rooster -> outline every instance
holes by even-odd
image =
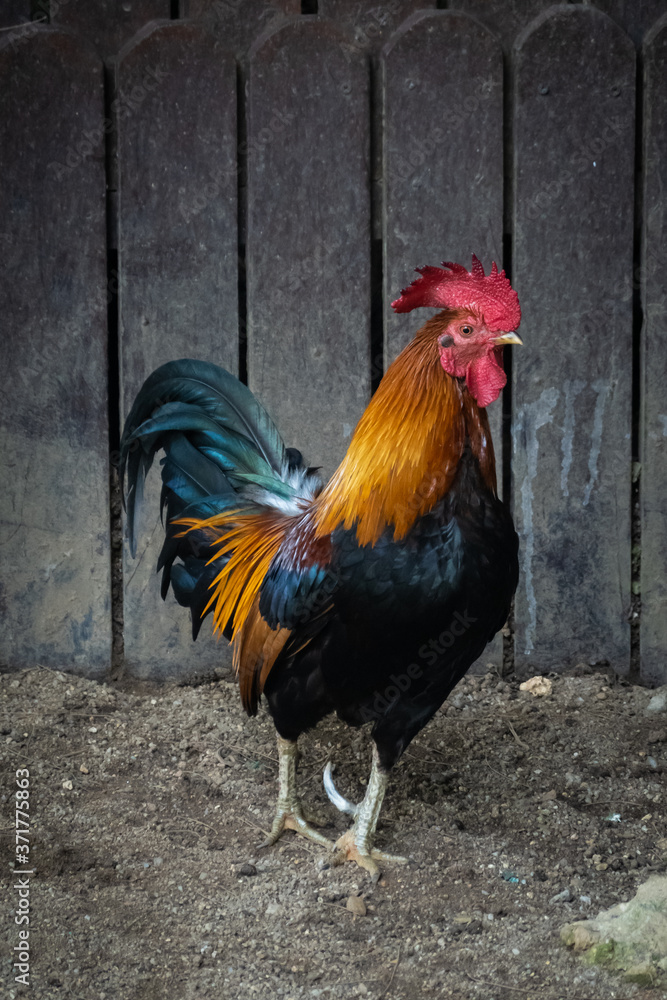
[[[214,364],[192,360],[168,362],[147,378],[128,416],[121,445],[121,478],[129,477],[126,500],[131,551],[136,553],[135,512],[153,456],[163,448],[161,508],[166,510],[166,536],[159,560],[163,599],[171,587],[178,602],[191,610],[194,639],[206,614],[214,615],[214,630],[231,640],[243,707],[253,716],[263,693],[278,734],[279,794],[268,846],[290,828],[364,867],[376,880],[379,860],[401,860],[374,849],[374,836],[390,770],[506,620],[518,579],[518,541],[508,510],[497,496],[494,454],[486,409],[504,387],[503,346],[522,343],[516,332],[521,317],[518,296],[494,263],[488,276],[474,255],[471,271],[456,263],[418,269],[419,276],[392,305],[399,314],[421,306],[439,309],[389,367],[355,431],[343,461],[325,486],[296,449],[285,447],[271,419],[246,386]],[[351,827],[334,845],[307,820],[296,787],[297,738],[333,711],[350,726],[372,722],[373,762],[363,801],[353,805],[336,791],[328,764],[324,787],[335,806],[354,817]]]

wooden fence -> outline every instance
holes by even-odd
[[[162,604],[154,565],[160,543],[157,473],[148,488],[137,560],[124,551],[122,599],[112,595],[112,577],[121,571],[111,541],[114,504],[108,485],[123,418],[145,376],[167,359],[189,356],[214,360],[244,378],[272,413],[286,440],[331,473],[383,369],[412,335],[421,317],[393,315],[389,305],[418,264],[471,258],[504,263],[522,300],[524,348],[516,351],[505,399],[491,410],[501,478],[521,536],[521,574],[511,639],[504,653],[525,673],[607,661],[617,672],[650,682],[667,682],[667,410],[666,213],[667,165],[667,0],[608,0],[552,6],[542,0],[460,0],[448,10],[421,0],[216,0],[107,2],[13,0],[0,8],[1,362],[0,601],[3,617],[0,657],[7,670],[39,663],[102,677],[116,656],[136,676],[188,678],[218,668],[228,654],[205,630],[193,647],[188,616],[170,597]],[[504,651],[497,640],[483,659],[500,660]]]

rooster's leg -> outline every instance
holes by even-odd
[[[371,771],[364,799],[355,806],[338,793],[333,784],[330,765],[328,765],[325,774],[325,789],[331,801],[340,810],[354,816],[355,820],[353,826],[336,842],[337,862],[341,863],[347,860],[354,861],[370,873],[375,882],[380,874],[376,861],[407,862],[405,858],[384,853],[373,848],[373,840],[388,780],[388,772],[381,768],[377,749],[374,745]]]
[[[297,741],[286,740],[278,735],[279,775],[279,792],[275,815],[269,836],[260,846],[264,847],[273,845],[286,829],[293,830],[323,846],[331,848],[332,844],[327,838],[312,827],[306,820],[296,787],[296,766],[298,755]]]

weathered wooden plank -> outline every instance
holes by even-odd
[[[645,95],[644,102],[645,178],[641,285],[644,316],[642,356],[643,407],[641,429],[641,594],[641,677],[646,682],[667,683],[667,582],[664,575],[667,562],[667,405],[664,400],[667,381],[667,299],[664,280],[667,264],[665,236],[667,232],[667,206],[664,193],[667,188],[667,136],[665,130],[667,115],[667,15],[647,38],[644,56]]]
[[[415,266],[453,260],[471,266],[471,252],[475,252],[489,269],[492,260],[502,261],[503,163],[502,140],[502,51],[497,41],[483,25],[456,11],[420,12],[407,20],[384,48],[382,58],[384,134],[384,193],[385,363],[392,361],[432,312],[424,309],[407,316],[394,314],[390,303],[413,278]],[[489,409],[500,483],[502,455],[502,406],[499,401]],[[502,663],[502,642],[498,638],[480,660]]]
[[[633,40],[640,47],[646,34],[656,23],[665,12],[665,0],[595,0],[595,6],[609,15],[622,27]]]
[[[0,243],[4,272],[0,300],[3,327],[0,354],[3,387],[0,418],[0,446],[4,469],[0,484],[0,594],[3,624],[0,640],[0,660],[5,667],[20,668],[40,663],[93,676],[102,674],[110,665],[111,642],[106,335],[106,251],[104,164],[99,150],[103,132],[103,66],[94,52],[71,35],[43,26],[17,47],[8,39],[0,40],[0,172],[3,210],[0,214]]]
[[[301,13],[301,0],[181,0],[181,16],[200,21],[208,29],[220,34],[226,46],[232,49],[239,59],[245,59],[252,44],[263,32],[276,27],[287,18]]]
[[[69,28],[84,36],[98,51],[104,58],[117,54],[123,46],[149,21],[162,18],[168,19],[170,15],[170,0],[133,0],[121,3],[117,0],[96,0],[84,3],[76,2],[56,2],[52,1],[51,21]]]
[[[513,467],[515,518],[521,538],[521,580],[516,602],[516,664],[523,669],[561,669],[582,660],[607,661],[620,673],[629,670],[630,512],[632,330],[633,163],[635,54],[629,38],[606,16],[589,7],[560,6],[539,17],[517,43],[515,127],[515,231],[514,284],[521,297],[525,348],[515,355],[513,400],[515,405]]]
[[[319,0],[318,11],[320,15],[328,17],[347,28],[351,34],[350,44],[353,49],[374,53],[378,53],[382,45],[399,26],[403,20],[416,11],[436,7],[435,0],[358,0]]]
[[[119,178],[119,295],[122,407],[125,416],[144,379],[160,364],[183,356],[211,360],[234,372],[238,371],[236,107],[235,63],[217,39],[195,24],[175,22],[149,27],[121,55],[118,67],[118,91],[129,96],[118,106]],[[136,561],[125,551],[125,651],[127,668],[138,676],[188,676],[211,669],[227,660],[226,644],[216,644],[206,626],[195,646],[191,641],[189,614],[170,596],[162,604],[155,568],[162,535],[158,512],[159,478],[155,470],[148,485],[140,531],[141,542]]]
[[[383,0],[379,3],[374,0],[319,0],[318,9],[320,15],[327,16],[344,26],[349,36],[344,45],[344,51],[352,53],[368,53],[375,64],[382,46],[405,18],[417,10],[435,6],[435,0]],[[371,189],[373,236],[380,247],[382,238],[382,117],[380,113],[374,113],[371,120],[372,174],[372,185]],[[379,111],[381,101],[381,89],[378,75],[374,73],[372,81],[371,102]]]
[[[494,36],[478,22],[455,11],[420,12],[407,20],[383,50],[382,67],[384,84],[383,107],[384,120],[385,232],[384,246],[386,361],[395,357],[426,318],[426,313],[405,317],[392,312],[391,302],[405,285],[417,265],[440,262],[443,258],[470,264],[472,251],[488,266],[493,258],[500,263],[502,256],[502,52]]]
[[[332,23],[303,17],[269,35],[250,55],[248,109],[248,383],[271,413],[288,444],[300,448],[308,460],[331,473],[344,454],[351,433],[369,398],[370,241],[369,230],[369,132],[367,67],[361,53],[343,51],[345,37]]]
[[[506,51],[510,51],[516,38],[529,24],[531,20],[552,5],[552,0],[458,0],[452,5],[478,19],[501,40]]]
[[[502,131],[502,53],[498,43],[483,25],[455,11],[422,12],[408,19],[385,47],[382,59],[383,84],[385,204],[384,208],[385,342],[387,363],[394,359],[428,314],[395,315],[390,303],[414,276],[413,268],[426,263],[438,264],[445,258],[469,265],[474,251],[488,268],[493,259],[501,264],[503,175]],[[500,428],[501,404],[491,408],[492,427],[500,464],[501,440]]]

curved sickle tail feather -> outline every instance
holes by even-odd
[[[228,372],[208,362],[184,359],[164,364],[148,378],[138,394],[126,422],[121,443],[120,476],[124,488],[127,473],[126,509],[131,553],[136,554],[136,513],[142,501],[143,483],[157,452],[163,449],[161,510],[166,536],[157,564],[162,573],[162,598],[171,587],[178,603],[190,608],[194,639],[206,614],[215,611],[216,629],[235,642],[235,663],[252,665],[251,683],[246,681],[245,707],[256,701],[265,669],[257,658],[279,655],[277,634],[288,631],[268,628],[255,607],[262,580],[293,516],[322,489],[315,470],[305,468],[300,452],[286,448],[273,422],[248,388]]]

